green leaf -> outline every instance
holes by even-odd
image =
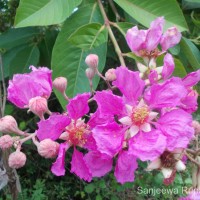
[[[182,39],[180,43],[181,50],[184,54],[188,61],[191,65],[194,70],[196,70],[200,68],[200,53],[198,49],[189,39],[182,37]]]
[[[119,22],[115,24],[117,25],[115,27],[125,36],[127,31],[129,31],[127,30],[131,28],[135,25],[133,23],[123,22]]]
[[[52,58],[52,63],[53,77],[64,76],[68,79],[68,83],[67,94],[70,98],[75,96],[76,94],[85,92],[90,91],[89,82],[85,75],[85,71],[87,67],[84,60],[89,53],[96,53],[99,57],[99,70],[102,71],[105,65],[106,56],[107,48],[107,44],[101,44],[100,46],[88,51],[82,50],[80,48],[76,47],[69,42],[68,39],[72,33],[78,29],[81,26],[85,25],[89,23],[93,23],[95,22],[103,24],[103,19],[99,9],[96,2],[87,4],[84,0],[84,4],[68,19],[66,21],[62,28],[62,29],[58,36],[55,44],[53,49]],[[67,103],[62,96],[58,92],[54,91],[57,97],[64,109]],[[98,76],[93,79],[94,90],[97,87],[99,80]]]
[[[40,30],[38,28],[28,27],[29,28],[25,27],[27,28],[10,29],[6,32],[0,35],[0,48],[2,48],[9,49],[17,46],[20,45],[30,42],[32,39],[33,41],[34,36],[38,35],[40,32]]]
[[[108,32],[104,25],[102,25],[98,23],[90,23],[79,28],[69,37],[68,41],[70,42],[74,45],[80,48],[87,50],[97,47],[106,42],[107,42],[108,36]]]
[[[144,26],[149,27],[150,23],[156,18],[160,16],[164,16],[166,21],[165,29],[175,25],[179,30],[179,31],[183,31],[188,30],[188,27],[178,3],[176,0],[167,0],[169,1],[163,0],[156,0],[152,1],[146,0],[113,0],[123,9],[131,16]]]
[[[43,26],[55,24],[58,24],[62,22],[68,17],[69,17],[76,7],[80,4],[82,0],[21,0],[18,8],[17,11],[15,19],[15,25],[16,27],[37,26]]]
[[[173,74],[173,76],[181,77],[182,78],[186,76],[187,74],[187,73],[184,66],[183,66],[182,62],[178,59],[174,58],[175,68]]]
[[[182,8],[185,10],[191,9],[200,8],[200,1],[198,0],[182,0]]]
[[[88,193],[90,194],[91,193],[95,190],[95,188],[94,184],[90,183],[92,184],[87,184],[89,185],[85,186],[84,190]]]
[[[9,67],[10,74],[10,78],[13,74],[19,73],[23,73],[31,71],[29,69],[30,64],[31,65],[37,65],[39,60],[39,50],[37,46],[33,46],[29,47],[30,46],[25,46],[25,47],[21,49],[17,52],[15,56],[11,61],[7,67]]]

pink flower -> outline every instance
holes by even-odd
[[[195,191],[195,189],[191,191],[190,192],[188,196],[179,198],[178,200],[200,200],[200,191],[199,190]]]
[[[152,85],[144,90],[144,81],[140,79],[138,74],[130,71],[126,68],[118,67],[116,71],[117,80],[112,83],[118,87],[123,95],[122,97],[114,95],[110,92],[104,91],[100,92],[96,92],[94,99],[97,101],[98,107],[101,114],[108,114],[115,118],[122,124],[121,126],[110,122],[104,125],[96,126],[93,131],[95,140],[99,151],[112,157],[120,152],[124,148],[128,147],[129,153],[142,160],[153,160],[163,153],[166,148],[170,150],[180,147],[185,147],[193,136],[194,132],[193,128],[191,126],[192,119],[191,115],[184,111],[176,108],[181,104],[181,99],[187,95],[187,91],[180,78],[172,78],[161,83]],[[163,114],[162,110],[171,108],[171,111],[167,111]],[[144,93],[144,100],[142,97]],[[181,118],[177,116],[182,116]]]
[[[45,67],[35,68],[34,66],[30,66],[31,70],[33,71],[28,74],[18,74],[14,75],[12,80],[9,81],[8,94],[8,100],[10,101],[17,106],[17,107],[22,108],[28,107],[29,101],[32,97],[40,96],[45,98],[49,98],[50,95],[52,90],[51,70]]]
[[[158,18],[154,20],[151,24],[149,29],[147,30],[138,30],[138,29],[137,25],[127,31],[126,37],[127,43],[132,52],[133,52],[138,56],[151,58],[149,57],[157,57],[159,52],[158,51],[157,47],[159,43],[161,44],[163,52],[164,51],[168,50],[167,49],[172,47],[179,43],[181,38],[181,33],[174,27],[169,28],[164,35],[162,34],[164,23],[164,18],[162,17],[158,17]]]

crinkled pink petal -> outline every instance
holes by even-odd
[[[157,83],[158,79],[158,74],[155,70],[151,70],[148,76],[149,80],[151,84]]]
[[[93,138],[93,134],[88,134],[86,141],[86,142],[83,147],[89,150],[94,150],[92,151],[97,150],[97,147],[95,139]]]
[[[156,126],[164,135],[167,139],[167,147],[169,151],[173,151],[176,148],[184,148],[188,145],[189,141],[193,138],[194,133],[194,129],[192,126],[192,116],[183,110],[181,109],[175,109],[166,113],[157,120]]]
[[[111,171],[112,167],[112,158],[109,157],[104,154],[102,154],[96,151],[91,151],[85,155],[84,159],[91,172],[93,177],[99,177],[103,176],[110,171]]]
[[[42,96],[43,94],[42,87],[41,89],[40,85],[32,80],[29,75],[25,74],[25,75],[16,74],[15,76],[14,74],[13,80],[11,80],[9,81],[8,92],[8,100],[10,101],[18,107],[21,108],[25,108],[23,107],[28,106],[29,102],[30,99],[37,96]]]
[[[88,99],[89,101],[90,94],[88,93],[83,93],[78,95],[72,99],[70,99],[68,106],[67,104],[67,109],[69,116],[73,119],[77,120],[77,119],[82,117],[89,112]]]
[[[66,143],[61,143],[59,147],[59,151],[58,156],[56,160],[56,162],[54,162],[51,168],[52,173],[56,175],[57,176],[64,176],[65,174],[65,157],[66,151],[70,146]]]
[[[110,114],[103,112],[102,114],[99,109],[100,108],[98,108],[95,113],[91,114],[90,120],[89,120],[87,124],[91,127],[89,128],[94,128],[95,126],[105,124],[111,122],[115,121],[114,120],[113,114],[110,115]],[[98,101],[101,102],[101,101],[102,100]],[[97,95],[98,97],[98,94]]]
[[[84,159],[83,153],[79,152],[75,147],[74,150],[72,157],[71,164],[71,171],[69,172],[74,173],[82,179],[89,182],[92,180],[92,174],[89,169]]]
[[[151,108],[158,108],[169,107],[173,107],[177,106],[181,104],[181,99],[185,97],[187,95],[187,91],[185,87],[184,87],[180,78],[178,78],[174,77],[174,78],[169,79],[164,82],[160,84],[155,84],[150,87],[145,93],[145,95],[144,96],[146,103],[147,101]]]
[[[94,139],[95,139],[97,145],[98,151],[99,151],[103,154],[105,154],[111,157],[112,157],[121,150],[124,137],[124,133],[125,131],[115,122],[112,123],[99,126],[97,126],[92,130]]]
[[[126,40],[128,45],[132,52],[133,52],[137,55],[139,55],[139,51],[143,49],[144,49],[145,42],[146,38],[147,31],[145,30],[138,30],[138,28],[139,27],[135,26],[134,27],[128,30],[126,36]]]
[[[61,134],[64,130],[66,126],[70,124],[71,121],[69,117],[65,115],[64,115],[54,114],[56,115],[51,115],[48,119],[44,120],[41,120],[38,124],[37,137],[38,137],[40,141],[45,139],[49,138],[53,140],[54,140],[58,139]]]
[[[50,96],[52,89],[52,85],[51,72],[52,71],[47,68],[43,67],[38,69],[32,66],[32,72],[28,74],[18,74],[14,75],[12,80],[9,81],[8,94],[8,100],[20,108],[23,108],[28,105],[29,101],[31,98],[39,96],[47,98]]]
[[[198,94],[195,90],[191,90],[189,91],[187,96],[181,100],[181,104],[182,103],[180,107],[184,110],[188,112],[188,113],[192,113],[196,111],[198,108],[198,104],[197,100],[198,98]]]
[[[128,103],[133,106],[141,95],[145,86],[145,82],[139,77],[139,72],[135,72],[131,71],[124,67],[118,67],[115,72],[116,72],[117,79],[113,83],[113,85],[117,86],[125,97],[126,103]]]
[[[162,49],[162,51],[165,51],[170,48],[174,46],[180,42],[182,34],[181,36],[181,34],[176,27],[170,27],[172,28],[168,28],[167,30],[163,35],[160,42]]]
[[[112,92],[108,91],[103,91],[101,92],[96,92],[94,99],[96,100],[98,107],[99,110],[101,114],[106,116],[107,115],[119,115],[126,111],[124,106],[123,99],[120,97],[116,95],[112,94]]]
[[[128,151],[121,151],[118,156],[117,163],[116,165],[114,174],[116,178],[119,183],[123,184],[127,182],[133,182],[134,180],[134,173],[138,166],[136,159],[136,157],[128,153]]]
[[[33,66],[28,67],[33,70],[32,71],[30,74],[31,79],[35,81],[35,82],[40,84],[42,86],[43,92],[43,97],[49,98],[48,97],[50,96],[52,89],[52,70],[50,70],[46,67],[42,67],[36,68]]]
[[[166,147],[166,138],[162,133],[161,131],[153,129],[149,132],[145,133],[146,132],[141,132],[134,137],[129,140],[129,153],[132,154],[138,158],[143,161],[152,160],[153,160],[160,156],[164,151]]]
[[[164,23],[165,23],[164,18],[165,17],[158,17],[158,18],[154,20],[151,24],[146,37],[146,48],[148,51],[152,51],[152,50],[156,49],[160,41],[162,35]]]
[[[189,73],[187,76],[182,79],[183,83],[185,86],[186,87],[191,87],[197,84],[200,80],[200,69],[194,72]]]
[[[164,80],[165,80],[171,76],[173,72],[175,67],[174,62],[174,60],[171,54],[167,53],[164,58],[164,64],[162,72],[162,76]]]

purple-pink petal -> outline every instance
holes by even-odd
[[[168,28],[167,30],[163,35],[160,42],[162,49],[162,51],[165,51],[170,48],[174,46],[180,42],[182,34],[181,36],[181,34],[176,27],[170,27],[172,28]]]
[[[91,151],[87,153],[84,158],[91,172],[93,177],[99,177],[103,176],[110,171],[111,171],[112,167],[112,158],[109,157],[104,154],[102,154],[96,151]]]
[[[117,87],[118,87],[124,96],[127,104],[128,103],[133,106],[141,95],[145,86],[145,82],[139,77],[139,72],[135,72],[131,71],[124,67],[118,67],[115,72],[116,72],[117,79],[112,83]]]
[[[127,182],[133,182],[134,180],[134,173],[138,166],[136,159],[136,157],[128,153],[128,151],[121,151],[118,156],[117,163],[116,165],[114,174],[116,178],[119,183],[123,184]]]
[[[174,77],[174,78],[169,79],[164,82],[160,84],[155,84],[150,87],[146,92],[144,96],[145,100],[149,104],[151,108],[158,108],[169,107],[173,107],[177,106],[181,104],[181,99],[185,97],[187,95],[187,91],[185,87],[183,86],[182,82],[183,81],[179,78]]]
[[[174,60],[171,54],[167,53],[164,58],[164,64],[162,72],[162,76],[164,80],[165,80],[171,76],[173,72],[175,67]]]
[[[162,132],[154,129],[149,132],[145,133],[146,132],[141,132],[134,137],[129,140],[129,153],[135,156],[141,160],[143,161],[152,160],[153,160],[160,156],[164,151],[166,147],[166,137],[162,135]]]
[[[45,120],[41,120],[38,124],[37,136],[40,141],[45,139],[49,138],[53,140],[54,140],[58,139],[61,134],[64,130],[66,126],[70,124],[71,121],[69,117],[65,115],[53,114],[55,115],[50,116],[49,118]]]
[[[146,47],[146,48],[148,51],[152,51],[152,50],[156,49],[160,41],[162,35],[164,23],[165,23],[164,18],[165,17],[158,17],[158,18],[154,20],[151,24],[146,37],[146,43],[145,41]]]
[[[78,95],[72,99],[70,99],[69,104],[67,106],[67,110],[69,115],[72,119],[76,120],[82,117],[89,112],[88,99],[89,101],[90,94],[88,93],[83,93]]]
[[[158,79],[158,74],[155,70],[151,70],[148,76],[149,80],[151,84],[157,83]]]
[[[185,87],[191,87],[197,84],[200,80],[200,69],[194,72],[189,73],[187,76],[182,79],[183,83]]]
[[[134,27],[128,30],[126,36],[126,40],[128,45],[132,52],[133,52],[137,55],[139,55],[139,51],[143,49],[144,49],[145,45],[146,36],[147,32],[146,30],[138,30],[138,28],[139,27],[135,26]]]
[[[192,118],[191,114],[188,113],[181,109],[175,109],[173,110],[168,112],[159,118],[156,124],[157,130],[158,128],[167,139],[167,147],[169,151],[173,151],[176,148],[184,148],[188,145],[189,141],[193,138],[194,133],[194,129],[192,126]]]
[[[79,152],[74,146],[74,151],[72,156],[71,165],[71,171],[69,172],[74,173],[82,179],[89,182],[92,180],[92,174],[89,169],[84,159],[84,157],[83,153]]]
[[[59,151],[58,156],[56,160],[53,164],[51,168],[52,173],[56,175],[57,176],[64,176],[65,174],[65,157],[66,151],[70,146],[66,143],[61,143],[59,147]]]
[[[112,94],[112,92],[108,91],[104,91],[100,92],[96,92],[94,98],[96,101],[98,106],[99,112],[103,115],[119,115],[126,111],[125,110],[124,106],[123,99],[119,96]]]
[[[96,126],[93,130],[93,136],[96,142],[98,151],[99,151],[103,154],[105,154],[111,157],[112,157],[121,150],[124,137],[124,133],[125,131],[115,122],[112,123],[99,126]]]

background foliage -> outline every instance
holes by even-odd
[[[108,31],[96,0],[0,0],[0,51],[2,55],[4,71],[4,77],[7,83],[15,73],[24,73],[29,71],[28,67],[31,65],[40,66],[47,66],[53,70],[53,77],[64,76],[68,78],[68,85],[67,94],[72,97],[81,92],[89,91],[90,88],[85,73],[86,65],[84,62],[86,56],[90,53],[98,54],[100,62],[98,67],[103,73],[109,68],[115,68],[120,65],[114,46],[108,35]],[[36,154],[36,149],[28,143],[24,146],[24,150],[28,156],[28,162],[25,167],[19,170],[19,174],[22,187],[22,192],[18,199],[29,199],[33,200],[52,199],[109,199],[113,200],[122,199],[175,199],[182,194],[180,187],[191,186],[190,165],[187,171],[182,174],[178,173],[175,180],[174,184],[170,186],[165,186],[161,183],[163,178],[161,174],[156,172],[149,173],[145,172],[146,165],[140,162],[140,169],[136,174],[136,179],[134,183],[129,183],[122,186],[115,181],[114,177],[110,174],[101,179],[96,179],[88,184],[80,180],[69,173],[70,166],[67,165],[67,173],[65,177],[54,177],[49,170],[52,161],[47,161]],[[198,0],[142,0],[108,0],[102,1],[103,5],[108,17],[111,22],[111,27],[125,59],[126,65],[132,69],[136,69],[135,62],[138,58],[129,53],[130,52],[125,41],[124,36],[128,28],[138,24],[141,28],[149,26],[150,22],[159,16],[164,16],[166,21],[165,29],[174,25],[181,31],[184,36],[179,44],[170,50],[175,58],[176,68],[174,73],[177,76],[183,77],[187,73],[200,68],[200,54],[199,50],[200,46],[200,1]],[[8,102],[6,106],[5,114],[12,114],[17,120],[21,129],[31,131],[37,128],[34,126],[39,119],[31,114],[27,115],[26,111],[17,109]],[[179,188],[179,194],[169,195],[138,194],[137,190],[138,186],[149,188],[155,187],[164,188]],[[56,92],[51,97],[49,103],[50,110],[62,112],[66,105],[65,100]],[[94,83],[94,88],[102,89],[106,86],[96,77]],[[12,198],[7,194],[7,187],[0,194],[0,199],[8,199]],[[158,59],[158,63],[162,64]]]

